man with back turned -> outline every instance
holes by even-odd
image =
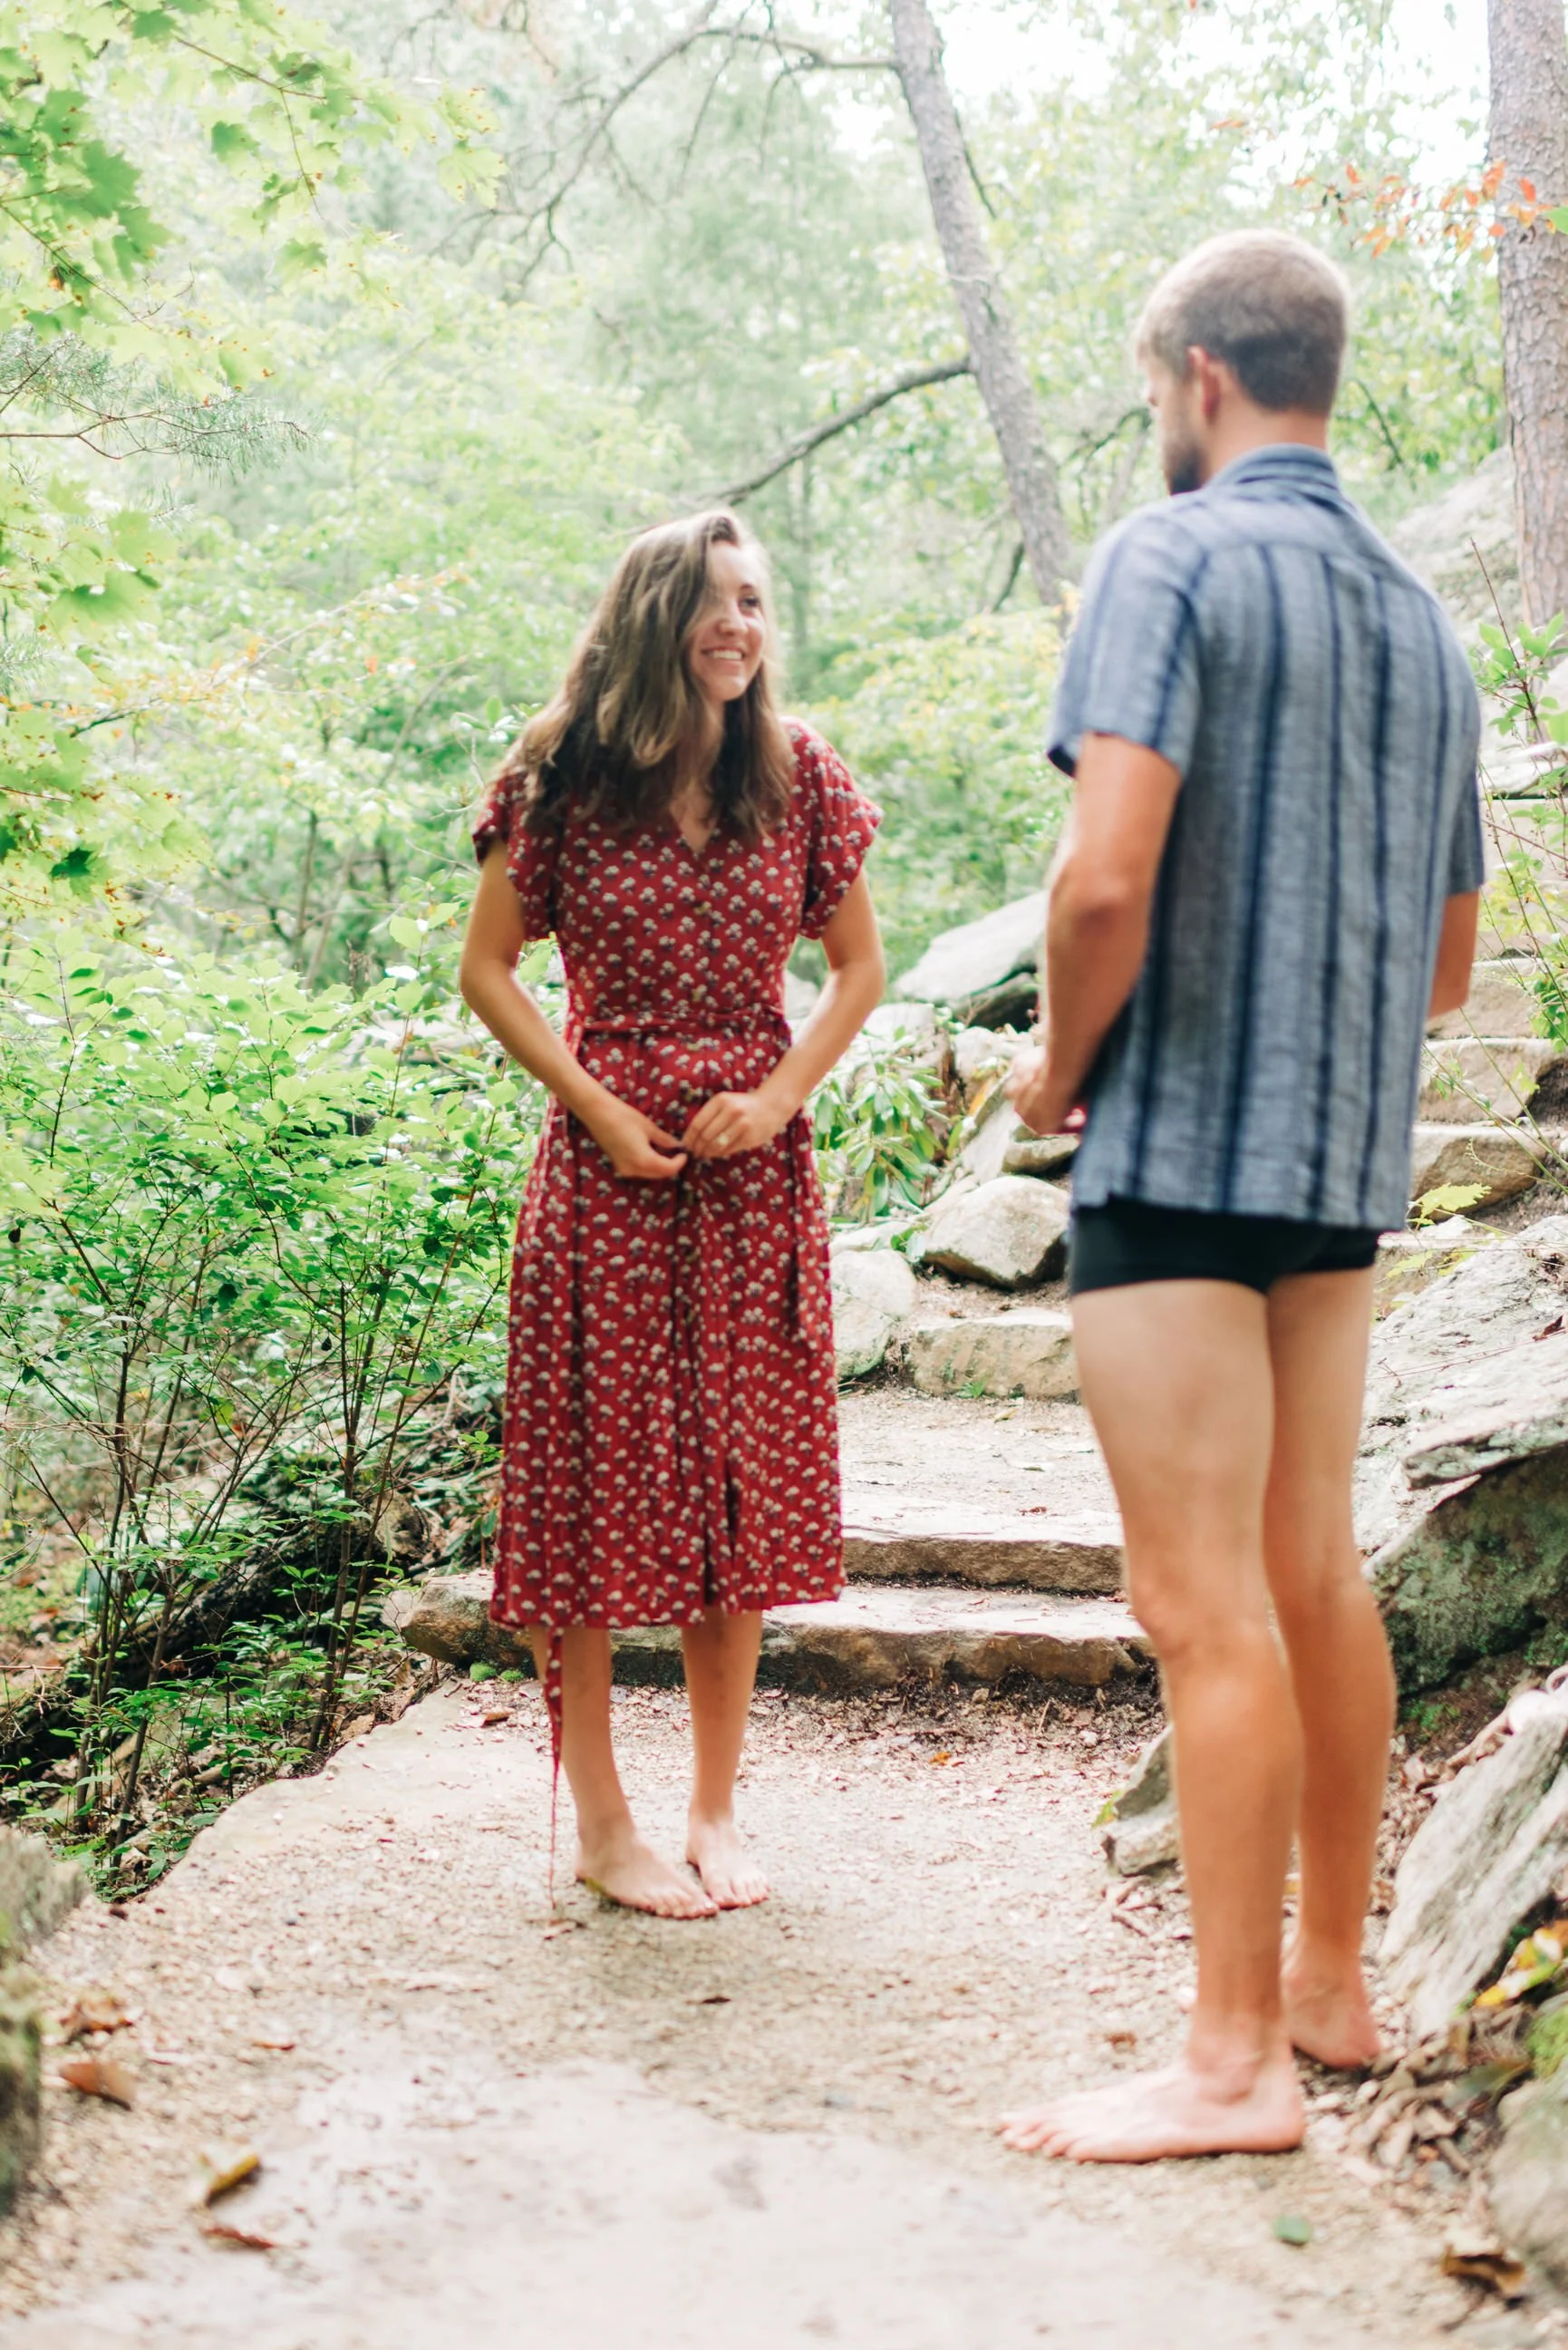
[[[1182,1846],[1199,1965],[1196,2003],[1179,2063],[1011,2116],[1009,2143],[1085,2161],[1294,2147],[1304,2126],[1293,2048],[1336,2067],[1364,2067],[1378,2051],[1360,1959],[1394,1711],[1390,1659],[1352,1532],[1351,1503],[1378,1232],[1404,1225],[1423,1024],[1466,997],[1484,867],[1475,770],[1480,708],[1463,653],[1440,610],[1345,496],[1325,444],[1348,329],[1344,280],[1299,240],[1262,231],[1212,239],[1168,273],[1149,299],[1137,337],[1171,501],[1131,517],[1093,558],[1052,720],[1051,756],[1075,782],[1074,813],[1050,882],[1041,1047],[1014,1070],[1017,1109],[1043,1133],[1088,1106],[1076,1168],[1070,1270],[1080,1380],[1119,1497],[1133,1607],[1158,1650],[1174,1734]],[[1282,1950],[1282,1891],[1293,1838],[1299,1849],[1300,1906]]]

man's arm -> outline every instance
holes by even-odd
[[[1446,900],[1428,1016],[1431,1019],[1462,1008],[1469,993],[1479,927],[1480,891],[1451,896]]]
[[[1046,928],[1042,1050],[1019,1056],[1009,1088],[1021,1118],[1038,1133],[1059,1131],[1080,1098],[1100,1045],[1136,985],[1147,951],[1152,901],[1181,777],[1170,760],[1117,735],[1086,734],[1077,761],[1075,807],[1050,879]]]

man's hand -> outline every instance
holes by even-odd
[[[1052,1068],[1047,1053],[1040,1047],[1023,1051],[1014,1059],[1005,1087],[1021,1120],[1038,1135],[1055,1134],[1075,1130],[1084,1123],[1084,1114],[1075,1098],[1075,1088],[1064,1083]]]
[[[687,1162],[680,1142],[636,1108],[607,1094],[602,1107],[597,1107],[591,1118],[582,1120],[618,1176],[634,1180],[661,1181],[678,1177]]]
[[[760,1089],[753,1092],[726,1092],[712,1097],[693,1117],[682,1139],[682,1147],[693,1156],[705,1160],[726,1159],[766,1145],[785,1128],[793,1112]]]

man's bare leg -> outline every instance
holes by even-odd
[[[766,1877],[745,1855],[733,1818],[733,1794],[760,1652],[762,1617],[756,1613],[728,1615],[710,1608],[701,1622],[682,1628],[682,1646],[691,1714],[694,1756],[693,1789],[689,1815],[687,1857],[713,1901],[722,1909],[751,1906],[767,1898],[770,1889]]]
[[[1174,1730],[1184,1862],[1193,1916],[1199,1980],[1186,2051],[1177,2066],[1009,2116],[1007,2143],[1079,2160],[1133,2161],[1223,2150],[1282,2150],[1301,2143],[1304,2117],[1282,2006],[1280,1946],[1282,1890],[1300,1788],[1300,1736],[1289,1679],[1269,1618],[1262,1555],[1263,1503],[1272,1444],[1272,1386],[1265,1301],[1239,1284],[1188,1280],[1091,1292],[1074,1304],[1075,1345],[1083,1388],[1121,1505],[1132,1605],[1158,1652]]]
[[[1331,2066],[1359,2067],[1370,2064],[1380,2047],[1363,1975],[1362,1942],[1385,1794],[1395,1702],[1392,1669],[1380,1616],[1353,1535],[1351,1482],[1360,1426],[1374,1274],[1370,1272],[1309,1274],[1282,1280],[1268,1298],[1269,1342],[1274,1374],[1275,1438],[1265,1508],[1265,1559],[1276,1615],[1285,1645],[1303,1739],[1303,1781],[1298,1828],[1302,1901],[1283,1970],[1286,2021],[1296,2046]]]
[[[660,1858],[638,1833],[616,1767],[610,1725],[611,1651],[607,1630],[575,1626],[563,1632],[563,1721],[562,1764],[574,1799],[578,1836],[576,1877],[606,1898],[623,1906],[673,1919],[714,1916],[717,1905],[675,1866]],[[531,1636],[541,1682],[545,1677],[547,1635],[536,1629]]]

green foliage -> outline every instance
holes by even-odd
[[[919,1206],[940,1149],[932,1120],[940,1107],[934,1076],[919,1064],[919,1046],[900,1035],[890,1040],[864,1037],[852,1056],[829,1074],[814,1097],[814,1135],[822,1182],[835,1213],[850,1221],[867,1222],[896,1209]]]

